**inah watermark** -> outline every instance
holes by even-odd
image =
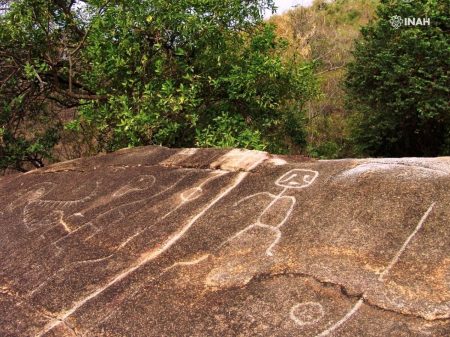
[[[428,26],[432,23],[431,22],[430,18],[416,18],[412,17],[404,18],[400,16],[396,15],[392,16],[389,21],[391,25],[394,29],[398,29],[402,26]]]

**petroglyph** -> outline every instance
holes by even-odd
[[[104,229],[109,229],[114,225],[126,219],[123,211],[127,210],[133,205],[140,205],[168,191],[173,188],[183,180],[188,175],[184,175],[172,184],[155,194],[149,197],[141,198],[132,202],[125,203],[108,211],[101,213],[91,220],[71,231],[70,226],[62,219],[63,211],[56,211],[61,215],[61,219],[67,230],[67,234],[50,243],[56,250],[55,256],[60,255],[63,251],[60,245],[63,241],[68,239],[72,235],[78,234],[81,238],[80,232],[87,229],[90,234],[84,237],[83,241],[87,242],[94,239],[97,235],[102,235]],[[122,251],[125,247],[138,237],[151,228],[151,226],[144,226],[135,232],[124,237],[122,241],[117,243],[116,247],[105,255],[98,258],[71,262],[66,266],[59,269],[43,282],[30,292],[31,295],[60,275],[61,273],[70,268],[78,265],[90,263],[95,263],[108,260],[114,258],[118,252]],[[150,176],[140,176],[138,179],[134,179],[135,182],[148,182],[146,189],[150,188],[154,183]],[[82,213],[78,212],[72,215],[73,217],[84,218]],[[146,178],[143,181],[142,177]],[[130,186],[130,183],[125,186]],[[121,196],[131,191],[122,194]],[[143,188],[138,190],[145,190]],[[100,228],[106,226],[105,228]]]
[[[326,162],[287,156],[255,156],[247,161],[238,158],[242,151],[233,151],[213,171],[210,164],[225,154],[225,150],[179,150],[158,148],[151,153],[146,148],[75,161],[72,172],[61,172],[61,168],[37,171],[14,179],[0,178],[0,229],[0,306],[0,336],[7,336],[185,336],[219,336],[240,334],[247,336],[409,336],[413,335],[448,336],[450,329],[450,273],[449,246],[450,158],[403,160],[366,159]],[[230,173],[223,169],[242,171],[252,169],[244,179],[240,172]],[[85,200],[95,189],[96,181],[100,184],[93,197]],[[16,294],[1,293],[4,285]],[[179,164],[162,165],[168,158]],[[341,175],[359,166],[349,177]]]
[[[315,336],[318,337],[324,337],[329,335],[336,330],[342,325],[346,323],[360,308],[365,300],[362,298],[360,298],[351,309],[347,312],[345,316],[344,316],[338,321],[328,328],[317,335]]]
[[[102,293],[113,285],[119,282],[138,269],[156,258],[171,248],[179,239],[183,237],[186,233],[194,224],[201,217],[210,209],[227,195],[241,183],[248,173],[244,172],[238,174],[232,183],[228,188],[216,197],[205,207],[187,223],[180,229],[171,235],[161,244],[155,248],[153,247],[141,254],[139,258],[132,264],[105,284],[101,286],[87,296],[75,302],[70,309],[63,312],[56,318],[47,323],[45,326],[36,336],[43,336],[48,332],[63,322],[81,307],[88,302]]]
[[[436,203],[432,203],[431,205],[423,215],[418,224],[414,230],[406,240],[403,244],[400,249],[391,261],[384,271],[380,274],[379,279],[379,281],[383,281],[385,277],[392,268],[398,261],[400,257],[407,247],[410,242],[421,228],[428,217]]]
[[[290,317],[294,322],[300,326],[308,325],[317,323],[323,317],[325,313],[323,308],[321,304],[316,302],[302,302],[304,303],[299,303],[293,306],[290,310]]]
[[[293,189],[298,189],[305,188],[311,185],[320,174],[316,171],[305,169],[294,169],[287,172],[275,181],[275,185],[283,187],[279,194],[273,194],[266,191],[257,193],[244,197],[235,203],[233,207],[238,207],[248,200],[260,200],[262,196],[271,199],[269,203],[258,216],[255,222],[244,228],[223,242],[218,248],[220,251],[224,246],[229,245],[230,252],[217,260],[218,266],[213,269],[208,275],[205,282],[209,286],[213,288],[219,288],[236,286],[242,286],[249,282],[258,271],[267,264],[269,260],[264,259],[264,255],[270,257],[274,255],[273,250],[280,241],[282,237],[282,233],[280,229],[289,219],[294,209],[297,199],[293,196],[285,196],[286,191]],[[255,240],[261,243],[257,246],[247,250],[246,246],[252,246]],[[264,248],[262,252],[258,251],[260,247]],[[257,232],[262,229],[262,233]],[[232,253],[234,249],[237,253]]]
[[[92,239],[97,235],[101,235],[102,231],[99,227],[94,225],[96,223],[107,223],[109,228],[116,223],[120,222],[126,218],[122,210],[125,210],[132,205],[142,203],[143,201],[147,202],[151,199],[171,189],[184,178],[176,180],[176,182],[160,192],[148,198],[140,199],[130,203],[122,204],[118,207],[102,213],[90,222],[79,227],[74,231],[79,231],[88,226],[94,229],[91,234],[84,239],[85,242]],[[120,251],[128,245],[128,244],[152,227],[145,226],[139,230],[125,238],[120,242],[118,244],[111,254],[94,260],[89,260],[96,262],[114,257],[116,253]],[[203,191],[202,188],[206,183],[224,174],[225,173],[220,173],[206,179],[198,187],[191,189]],[[183,201],[187,202],[193,200],[200,195],[193,197],[186,197]],[[52,243],[56,245],[68,236],[65,236]],[[83,216],[80,212],[74,216]],[[107,220],[111,218],[114,220]],[[164,215],[161,219],[165,218]],[[174,212],[172,211],[168,213]]]
[[[23,210],[23,222],[27,228],[32,229],[44,227],[48,226],[56,222],[62,225],[66,229],[68,228],[63,219],[64,210],[77,205],[90,201],[97,194],[100,182],[96,182],[95,187],[89,194],[84,197],[78,199],[66,200],[41,199],[44,195],[49,193],[51,191],[40,192],[36,194],[41,196],[37,199],[30,200],[25,206]],[[47,212],[45,216],[42,216],[42,209]],[[53,186],[54,189],[57,186]]]
[[[169,191],[190,174],[183,172],[177,180],[169,184],[157,193],[149,196],[147,194],[135,195],[140,198],[131,202],[122,203],[93,217],[95,213],[95,207],[107,206],[108,203],[113,202],[101,197],[96,199],[101,202],[94,205],[87,202],[91,198],[83,198],[86,202],[81,204],[63,205],[60,201],[47,199],[39,200],[31,206],[44,205],[43,209],[36,208],[33,214],[28,213],[30,219],[35,219],[40,224],[34,230],[47,226],[41,236],[42,242],[48,242],[41,250],[47,250],[48,258],[57,261],[64,261],[64,267],[51,269],[46,277],[30,291],[29,297],[39,291],[43,287],[59,277],[69,269],[84,264],[92,264],[112,259],[136,238],[150,228],[148,225],[138,226],[133,233],[125,228],[124,232],[129,231],[123,237],[118,237],[115,246],[98,249],[96,254],[89,250],[78,252],[75,262],[72,255],[67,256],[67,249],[75,243],[82,248],[84,240],[86,246],[95,245],[96,238],[117,223],[123,224],[126,218],[124,213],[130,210],[133,205],[137,211],[133,214],[146,210],[138,206],[145,205],[149,200]],[[116,191],[114,198],[126,198],[133,192],[146,191],[154,185],[155,180],[154,176],[142,175],[131,180]],[[64,230],[65,234],[60,233],[59,237],[51,236],[51,242],[45,235],[59,226]],[[38,213],[47,212],[45,218],[38,219]],[[37,195],[41,197],[50,191],[43,190]],[[91,209],[87,217],[83,215]],[[49,245],[53,250],[44,247]],[[92,255],[99,255],[95,258],[91,258]],[[32,209],[30,205],[26,210]],[[56,207],[61,205],[66,207]]]
[[[181,201],[180,202],[180,203],[167,213],[160,218],[164,219],[170,215],[175,212],[185,204],[194,200],[201,196],[203,192],[203,187],[211,181],[227,173],[225,172],[218,172],[220,173],[215,173],[210,177],[206,179],[199,185],[195,187],[182,192],[179,197]]]
[[[418,224],[413,231],[408,237],[395,255],[384,270],[378,277],[378,281],[382,282],[392,268],[398,261],[400,257],[406,249],[409,244],[414,237],[417,233],[422,227],[424,223],[433,209],[435,203],[433,202],[426,211],[421,218]],[[356,314],[361,307],[364,302],[365,298],[365,293],[363,293],[359,300],[355,303],[351,309],[338,321],[325,330],[315,336],[317,337],[324,337],[329,335],[335,331],[341,326],[343,325]],[[293,308],[299,304],[295,304]],[[294,317],[290,317],[295,321]]]
[[[143,205],[153,199],[169,191],[182,181],[189,174],[186,174],[159,192],[148,197],[140,198],[132,202],[124,203],[117,207],[101,213],[94,218],[71,231],[67,232],[67,234],[50,243],[55,249],[55,257],[63,253],[62,243],[74,235],[78,235],[79,238],[84,237],[83,242],[95,241],[96,236],[101,236],[104,230],[108,230],[114,225],[118,223],[123,222],[126,218],[123,212],[127,210],[132,206],[138,206]],[[124,236],[123,240],[118,242],[115,248],[104,255],[95,259],[71,262],[68,266],[59,269],[46,280],[42,283],[46,284],[59,277],[60,273],[70,267],[82,264],[91,263],[95,263],[101,261],[105,261],[113,258],[121,251],[142,234],[151,228],[151,226],[143,226],[135,232]],[[84,219],[84,216],[80,211],[67,218],[74,217]],[[151,182],[146,189],[150,188],[153,184],[151,178],[145,181]],[[92,208],[87,208],[82,211],[86,212]],[[31,293],[37,292],[35,288]],[[140,178],[133,181],[139,182]],[[41,288],[42,284],[37,287]],[[80,258],[83,256],[80,253]],[[81,234],[82,231],[86,233]],[[68,227],[70,226],[66,223]]]
[[[121,294],[118,298],[115,299],[116,306],[110,309],[104,308],[104,314],[98,321],[97,326],[110,319],[119,311],[119,304],[121,304],[125,301],[128,301],[133,298],[136,294],[140,293],[143,287],[147,284],[156,280],[161,277],[168,272],[174,269],[181,267],[197,265],[211,257],[211,254],[205,254],[195,258],[188,260],[178,261],[166,268],[157,276],[153,276],[149,279],[147,279],[145,283],[135,288],[130,295],[125,293]]]
[[[223,243],[219,248],[235,239],[255,227],[260,227],[274,232],[276,236],[273,242],[266,248],[266,256],[273,256],[273,248],[280,242],[282,235],[280,229],[290,217],[296,203],[296,198],[292,196],[283,196],[290,189],[301,189],[310,186],[316,179],[319,175],[319,172],[306,169],[294,169],[287,172],[275,181],[275,185],[283,187],[283,190],[277,195],[267,192],[259,192],[241,199],[233,206],[237,207],[243,202],[261,195],[270,197],[271,201],[257,218],[255,223],[248,226],[234,235]]]
[[[319,176],[319,172],[311,170],[301,169],[293,169],[282,176],[274,183],[278,186],[288,188],[305,188],[310,186],[315,180]]]
[[[30,189],[18,191],[17,194],[17,198],[10,202],[5,208],[6,211],[11,212],[15,209],[22,208],[28,204],[34,201],[39,199],[43,196],[48,193],[54,188],[56,187],[56,184],[49,182],[45,182],[43,183],[39,183],[35,185]]]
[[[146,190],[152,187],[156,181],[156,178],[152,175],[140,175],[133,179],[127,184],[123,186],[117,190],[111,195],[114,197],[120,197],[131,192],[140,191]]]
[[[83,210],[83,205],[92,200],[99,192],[100,183],[98,180],[95,184],[95,188],[87,195],[78,199],[66,200],[42,199],[42,196],[49,193],[51,191],[43,191],[39,190],[36,194],[39,198],[34,198],[29,201],[24,208],[23,213],[24,224],[27,228],[48,226],[56,221],[63,226],[66,231],[70,232],[69,227],[63,217],[67,213],[64,211],[74,207],[76,207]],[[140,175],[133,178],[126,184],[116,190],[112,195],[114,198],[118,198],[130,193],[144,191],[150,189],[156,181],[156,178],[152,175]],[[42,210],[44,209],[48,210],[46,217],[42,217]],[[88,184],[80,187],[80,190],[88,190]],[[83,216],[83,214],[79,211],[77,211],[78,216]],[[73,212],[68,212],[69,214]]]
[[[97,235],[102,234],[101,224],[107,224],[108,227],[125,219],[124,211],[133,206],[137,207],[144,204],[157,197],[169,191],[181,182],[188,175],[182,175],[182,177],[178,179],[172,184],[171,184],[157,193],[149,196],[145,195],[142,197],[130,202],[121,203],[120,205],[106,211],[102,212],[87,222],[78,227],[70,233],[51,243],[56,246],[62,241],[68,238],[70,235],[80,231],[88,227],[92,228],[91,234],[85,237],[84,241],[88,241],[92,239]],[[153,186],[156,181],[153,175],[141,175],[127,184],[116,190],[115,197],[118,198],[132,192],[148,190]],[[83,219],[85,214],[91,210],[107,204],[108,203],[101,203],[90,207],[84,208],[68,217],[69,218],[75,217],[73,218]],[[144,227],[128,237],[124,239],[124,241],[118,243],[118,251],[124,247],[135,238],[144,232],[148,228]],[[110,217],[114,220],[109,220]]]

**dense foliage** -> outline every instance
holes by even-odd
[[[69,132],[91,136],[89,147],[93,153],[130,146],[156,144],[171,146],[218,146],[266,149],[276,152],[286,152],[289,146],[304,146],[303,105],[317,93],[311,65],[280,57],[288,43],[276,36],[274,27],[262,21],[262,9],[273,9],[272,0],[175,0],[18,0],[0,17],[1,73],[0,101],[2,105],[1,116],[0,168],[13,167],[23,170],[25,161],[40,166],[45,158],[49,158],[62,133]]]
[[[240,147],[282,153],[299,153],[321,158],[335,158],[359,156],[429,156],[450,154],[449,64],[450,60],[448,2],[437,0],[314,0],[311,7],[299,7],[264,22],[263,9],[273,10],[273,0],[0,0],[0,170],[7,168],[24,171],[47,163],[132,146],[153,144],[180,147]],[[430,18],[431,26],[404,26],[394,29],[389,21],[394,14],[406,18]]]
[[[350,137],[349,113],[345,106],[345,94],[342,83],[345,78],[346,66],[352,59],[351,51],[355,40],[360,37],[360,28],[368,23],[374,16],[378,0],[314,0],[311,6],[296,8],[282,15],[273,16],[269,21],[276,24],[278,34],[290,42],[285,54],[289,57],[296,56],[315,63],[315,74],[318,79],[321,96],[309,101],[306,107],[306,153],[311,156],[321,158],[338,158],[354,156],[353,148]]]
[[[380,156],[430,156],[450,154],[450,83],[449,79],[450,59],[450,35],[449,2],[437,0],[419,0],[410,2],[382,0],[377,13],[379,19],[362,30],[363,38],[356,44],[355,60],[349,68],[347,81],[350,97],[350,106],[358,112],[354,117],[354,136],[359,152],[365,155]],[[395,15],[405,18],[430,18],[430,26],[402,26],[396,29],[388,21]]]

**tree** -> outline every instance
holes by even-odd
[[[354,140],[361,154],[375,156],[430,156],[450,154],[449,64],[450,60],[448,1],[427,0],[407,2],[383,0],[377,10],[378,19],[362,29],[362,38],[357,44],[354,52],[355,60],[349,67],[346,84],[351,105],[356,112],[353,118]],[[393,27],[390,21],[395,16],[402,18],[430,18],[430,25]]]
[[[346,71],[346,66],[352,59],[351,50],[355,39],[359,37],[361,27],[367,24],[374,15],[378,0],[337,0],[333,1],[315,0],[310,6],[306,7],[299,6],[283,14],[271,17],[270,21],[277,25],[277,33],[291,42],[285,53],[291,57],[296,56],[315,63],[315,73],[322,93],[320,97],[309,101],[305,109],[307,117],[305,122],[306,126],[307,152],[309,156],[328,159],[353,156],[353,148],[349,138],[348,115],[345,105],[343,85]]]
[[[0,164],[0,169],[12,168],[23,172],[32,167],[43,167],[45,160],[53,158],[53,148],[59,141],[63,123],[61,113],[65,109],[75,107],[80,104],[78,96],[85,96],[83,86],[67,75],[67,69],[70,69],[71,55],[67,53],[69,46],[83,40],[84,33],[81,21],[71,10],[74,1],[55,1],[31,0],[29,1],[4,1],[0,15]]]
[[[273,0],[182,0],[178,1],[154,0],[89,0],[84,1],[52,0],[21,0],[12,4],[6,14],[0,18],[0,42],[3,46],[4,62],[11,64],[11,71],[2,75],[5,90],[0,93],[9,110],[1,124],[5,134],[10,131],[9,121],[21,111],[25,111],[25,119],[48,114],[62,115],[61,110],[76,108],[75,118],[69,122],[65,118],[66,129],[93,135],[97,151],[110,151],[129,146],[155,144],[170,146],[237,146],[280,151],[290,142],[302,143],[302,108],[307,99],[315,95],[315,85],[311,65],[282,59],[280,55],[287,43],[276,36],[274,27],[262,22],[262,9],[273,9]],[[18,86],[23,88],[27,104],[12,105]],[[44,125],[34,130],[26,130],[27,137],[42,132]],[[3,137],[3,143],[18,140]],[[226,129],[227,138],[221,134]],[[39,111],[34,115],[32,109]]]

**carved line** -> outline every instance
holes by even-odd
[[[36,292],[53,279],[61,272],[75,265],[82,264],[99,262],[105,260],[112,258],[118,252],[124,248],[128,243],[148,229],[149,228],[145,228],[138,231],[134,234],[129,237],[124,241],[115,249],[108,255],[101,258],[91,260],[77,261],[70,263],[69,265],[59,269],[43,282],[35,288],[29,292],[27,296],[30,297]],[[94,227],[94,232],[84,240],[87,241],[101,231],[100,229],[91,222],[87,222],[79,227],[72,231],[68,231],[68,234],[62,237],[51,243],[58,251],[56,255],[61,254],[62,250],[58,245],[58,243],[66,238],[72,234],[73,234],[88,226]],[[165,189],[150,197],[151,198],[137,200],[120,206],[118,207],[120,208],[141,202],[149,200],[168,191],[178,184],[178,183],[186,177],[182,177],[173,184],[169,186]],[[112,211],[116,210],[114,209],[102,213],[95,218],[97,219]],[[121,219],[115,219],[114,223],[124,218],[123,212],[119,211],[121,215]],[[84,216],[79,212],[72,215],[79,216]],[[58,224],[48,229],[50,230],[58,226]]]
[[[120,281],[139,268],[149,262],[153,260],[173,246],[192,226],[196,221],[206,213],[209,209],[231,192],[234,188],[238,186],[247,175],[247,172],[240,172],[232,185],[220,194],[180,230],[173,235],[162,244],[159,248],[150,250],[142,254],[140,258],[130,267],[115,277],[105,285],[96,290],[81,300],[75,302],[73,306],[62,314],[45,325],[44,327],[36,336],[41,337],[54,328],[66,320],[71,315],[86,303],[97,296],[116,283]]]
[[[187,176],[183,176],[183,177],[179,179],[171,185],[159,192],[153,195],[148,198],[144,198],[121,205],[113,209],[108,210],[96,216],[94,220],[88,222],[74,230],[70,233],[60,238],[51,244],[56,245],[58,242],[66,238],[70,235],[78,231],[88,225],[92,226],[95,230],[90,236],[85,239],[86,240],[91,238],[102,230],[97,227],[92,222],[111,212],[117,209],[117,208],[121,208],[128,207],[132,205],[141,203],[146,202],[168,191],[174,187],[182,180]],[[145,228],[140,230],[134,234],[124,242],[126,244],[134,238],[149,228]],[[114,224],[124,218],[124,214],[120,211],[122,215],[121,219],[115,219]],[[80,216],[84,216],[82,213],[78,212],[72,215]],[[83,212],[89,211],[92,207],[83,210]],[[119,247],[123,248],[125,245],[121,244]]]
[[[409,237],[405,241],[397,253],[390,262],[384,271],[380,274],[379,281],[383,280],[384,276],[386,276],[392,268],[398,261],[401,255],[405,250],[410,242],[420,229],[428,217],[436,203],[434,201],[424,214],[416,227]],[[364,301],[365,295],[364,293],[362,296],[349,312],[340,320],[333,325],[316,336],[317,337],[322,337],[327,336],[338,328],[351,318],[360,308]]]
[[[253,194],[243,198],[238,201],[234,203],[233,207],[235,207],[239,205],[241,203],[247,200],[257,196],[258,195],[268,195],[270,197],[275,198],[276,196],[276,195],[269,192],[260,192]]]
[[[160,218],[164,219],[176,211],[188,202],[194,200],[198,198],[198,196],[194,195],[194,197],[190,199],[189,198],[193,195],[191,194],[185,198],[184,193],[183,191],[180,196],[180,197],[182,201],[173,209]],[[203,190],[202,187],[208,183],[209,181],[217,178],[226,174],[225,172],[221,172],[219,173],[214,175],[206,179],[199,185],[194,188],[198,189],[202,194]]]
[[[275,183],[277,186],[298,189],[305,188],[310,186],[315,180],[319,175],[319,172],[314,170],[304,169],[294,169],[289,171],[279,178]],[[301,172],[308,172],[312,174],[313,175],[304,175],[303,178],[303,184],[301,184],[297,182],[291,182],[287,185],[282,182],[284,181],[288,181],[293,178],[294,178],[299,175],[294,171]]]
[[[152,282],[164,275],[167,272],[180,266],[189,266],[198,264],[205,260],[211,256],[211,254],[205,254],[196,259],[186,261],[182,261],[176,262],[170,266],[166,268],[157,276],[148,279],[146,282]],[[111,310],[96,323],[96,326],[99,326],[113,316],[117,311],[119,306],[124,300],[131,299],[135,294],[139,293],[144,285],[139,285],[141,286],[136,287],[132,293],[126,298],[122,295],[122,299],[118,302],[115,299],[115,307]]]
[[[60,200],[40,199],[34,200],[26,204],[23,210],[23,222],[26,228],[30,230],[37,221],[31,214],[32,210],[38,207],[49,209],[50,207],[50,213],[58,213],[63,211],[54,208],[64,208],[70,206],[76,205],[80,203],[86,202],[92,199],[96,194],[99,187],[99,183],[97,180],[95,189],[88,195],[80,199],[74,200]],[[61,216],[59,220],[60,223],[69,234],[71,230],[66,226],[64,221]],[[34,229],[38,230],[40,227]]]
[[[266,250],[266,255],[270,256],[274,256],[272,250],[279,242],[281,240],[282,234],[279,228],[265,224],[261,223],[255,223],[246,227],[219,245],[217,249],[220,250],[223,246],[229,242],[230,242],[238,237],[244,233],[255,227],[259,227],[268,229],[272,231],[276,234],[276,237]]]
[[[66,200],[61,200],[41,199],[40,199],[34,202],[39,203],[47,203],[59,205],[64,204],[64,206],[66,205],[70,205],[77,204],[81,202],[83,202],[91,200],[96,194],[99,188],[100,182],[96,180],[96,187],[86,196],[80,199]]]
[[[156,178],[152,175],[139,175],[140,178],[138,182],[142,182],[143,180],[144,179],[149,177],[153,180],[149,186],[142,187],[132,187],[129,185],[135,183],[135,181],[131,180],[126,184],[116,190],[112,195],[114,198],[121,197],[129,193],[137,191],[141,191],[146,190],[150,188],[155,184],[156,180]]]
[[[17,193],[20,196],[16,198],[5,207],[5,209],[9,212],[14,211],[12,210],[18,207],[15,205],[25,198],[27,198],[29,202],[26,202],[25,206],[30,203],[36,201],[34,200],[39,200],[39,198],[53,190],[56,186],[54,183],[48,182],[44,182],[42,183],[38,183],[33,185],[32,189],[28,189],[22,194],[20,194],[22,190]],[[46,186],[49,188],[46,192]],[[38,187],[37,190],[33,188]]]
[[[273,226],[265,224],[261,222],[261,218],[273,205],[277,201],[283,198],[283,193],[289,188],[285,187],[282,192],[277,195],[267,192],[262,192],[251,195],[244,198],[235,203],[234,206],[238,205],[242,202],[246,200],[250,199],[258,195],[264,195],[266,194],[273,198],[273,199],[269,204],[258,217],[255,223],[252,224],[239,231],[219,245],[218,249],[222,248],[226,243],[230,242],[249,230],[255,227],[259,227],[269,229],[275,232],[277,236],[273,242],[269,246],[266,250],[266,256],[273,256],[272,250],[278,243],[281,239],[282,234],[279,229],[288,219],[293,210],[293,206],[295,205],[295,197],[285,197],[288,198],[292,198],[293,202],[290,208],[285,217],[277,226]]]
[[[401,255],[405,250],[410,242],[421,228],[428,217],[432,210],[435,205],[435,202],[433,202],[426,212],[423,215],[415,229],[411,234],[406,240],[400,249],[383,272],[379,276],[378,280],[381,281],[385,278],[384,277],[398,261]]]
[[[57,212],[59,215],[60,216],[59,221],[62,226],[67,233],[70,233],[72,231],[68,224],[64,221],[63,216],[64,218],[64,211],[60,210],[57,211]]]
[[[75,261],[59,269],[55,272],[49,277],[35,288],[28,293],[26,297],[30,297],[41,288],[45,285],[49,283],[60,273],[65,270],[73,266],[87,264],[96,263],[110,259],[115,256],[115,254],[125,247],[128,243],[141,233],[143,231],[139,231],[133,235],[123,242],[115,249],[108,255],[100,258],[84,260],[80,261]],[[55,247],[61,251],[61,248],[55,244]],[[97,230],[95,233],[99,232]],[[89,225],[90,223],[86,224]]]
[[[316,335],[316,337],[323,337],[327,336],[338,328],[346,322],[359,310],[362,305],[365,299],[361,298],[360,298],[348,313],[342,318],[334,324],[329,328],[321,332],[320,334]]]
[[[294,169],[287,172],[275,181],[275,185],[283,187],[282,191],[276,195],[266,191],[253,194],[243,198],[234,204],[235,207],[246,200],[253,198],[259,195],[268,195],[272,200],[260,214],[257,219],[256,222],[248,226],[223,242],[218,248],[219,249],[226,244],[252,228],[257,227],[268,228],[276,232],[277,235],[275,239],[266,250],[266,256],[273,256],[272,250],[279,242],[281,240],[282,234],[279,228],[285,224],[293,212],[296,202],[296,198],[292,196],[282,196],[288,189],[295,189],[304,188],[310,186],[315,180],[319,176],[319,172],[317,171],[305,169]],[[291,204],[285,215],[285,216],[281,222],[275,226],[264,224],[261,220],[264,215],[272,208],[275,203],[282,199],[291,199]],[[299,174],[294,172],[305,172],[312,173],[303,176],[302,183],[291,181]],[[285,184],[282,182],[287,182],[291,180],[290,184]]]
[[[163,253],[168,249],[182,237],[198,219],[202,216],[213,206],[224,197],[231,192],[234,188],[240,184],[243,179],[247,176],[248,172],[244,172],[239,174],[237,178],[234,182],[226,191],[222,193],[217,197],[206,207],[199,213],[186,225],[179,231],[172,235],[169,239],[165,241],[161,248],[144,253],[141,257],[141,260],[148,261],[153,259]]]

